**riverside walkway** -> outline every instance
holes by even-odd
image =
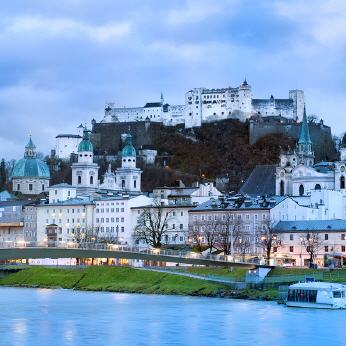
[[[59,243],[33,242],[4,242],[0,244],[0,260],[30,259],[49,258],[53,259],[64,258],[110,258],[140,260],[198,265],[203,265],[229,267],[241,267],[249,269],[254,269],[260,267],[269,267],[256,263],[227,255],[199,254],[194,252],[154,249],[150,248],[132,247],[113,244],[89,243]]]

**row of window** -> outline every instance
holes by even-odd
[[[81,211],[82,210],[82,213],[85,213],[85,209],[83,207],[83,209],[77,209],[71,208],[73,209],[65,209],[67,213],[70,213],[71,210],[71,213],[75,213],[76,210],[76,213],[80,213]],[[50,211],[52,212],[52,216],[54,216],[56,212],[56,210],[55,209],[49,210],[51,209],[47,209],[46,212],[48,215]],[[62,214],[63,209],[59,209],[59,214]]]
[[[124,218],[122,217],[120,218],[96,218],[96,223],[102,223],[107,222],[105,223],[113,222],[111,223],[115,222],[119,222],[120,219],[120,222],[124,222]]]
[[[124,208],[96,208],[96,213],[102,213],[106,212],[107,213],[111,212],[112,213],[117,212],[115,213],[124,212]]]
[[[341,240],[346,240],[346,234],[341,234],[340,236]],[[324,234],[324,240],[329,240],[329,234]],[[293,241],[294,239],[294,234],[290,234],[290,241]],[[302,236],[296,235],[299,236],[299,240],[300,238]]]
[[[215,221],[223,219],[221,220],[225,221],[227,217],[224,213],[222,216],[214,214],[215,215],[199,215],[201,216],[195,215],[193,216],[193,220],[196,221],[199,219],[202,221],[210,221],[215,220]],[[240,220],[244,220],[248,221],[252,219],[250,214],[231,214],[230,217],[231,220],[236,220],[234,219]],[[259,217],[263,220],[267,220],[267,215],[265,214],[261,214],[261,216],[257,214],[253,214],[253,219],[258,221]]]
[[[324,252],[329,253],[327,252],[335,250],[335,247],[333,247],[333,249],[328,246],[324,246]],[[342,245],[341,248],[341,252],[346,252],[346,246],[344,245]],[[294,252],[294,246],[289,246],[289,252]],[[309,247],[307,247],[307,252],[309,252]],[[299,251],[301,250],[299,247]]]

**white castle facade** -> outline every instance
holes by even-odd
[[[115,107],[114,103],[107,103],[105,109],[105,115],[102,122],[117,122],[148,121],[161,122],[168,126],[180,124],[184,124],[186,128],[199,127],[203,123],[222,120],[230,118],[244,121],[254,115],[271,116],[281,116],[295,119],[302,118],[305,102],[303,90],[290,90],[288,99],[276,99],[272,96],[268,99],[254,99],[252,93],[251,86],[245,81],[238,87],[231,87],[218,89],[195,88],[185,93],[185,104],[181,105],[171,105],[165,102],[162,93],[160,102],[147,103],[144,107],[122,107],[124,108]]]

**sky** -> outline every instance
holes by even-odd
[[[169,104],[183,104],[185,92],[195,87],[215,88],[239,85],[246,76],[255,98],[268,98],[272,94],[278,98],[288,98],[288,89],[304,89],[308,114],[316,114],[331,126],[334,134],[341,135],[346,129],[344,114],[346,107],[346,0],[125,0],[10,0],[0,5],[0,158],[13,159],[21,158],[30,133],[39,151],[49,154],[55,143],[55,136],[60,133],[76,133],[76,127],[81,123],[90,124],[92,117],[99,121],[103,118],[105,102],[113,102],[118,106],[143,106],[146,101],[159,101],[161,90]]]

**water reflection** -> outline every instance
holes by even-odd
[[[205,298],[84,292],[61,290],[50,290],[7,288],[0,288],[0,345],[36,346],[113,345],[231,345],[250,345],[267,346],[344,344],[342,334],[346,311],[331,311],[292,309],[274,303]]]

